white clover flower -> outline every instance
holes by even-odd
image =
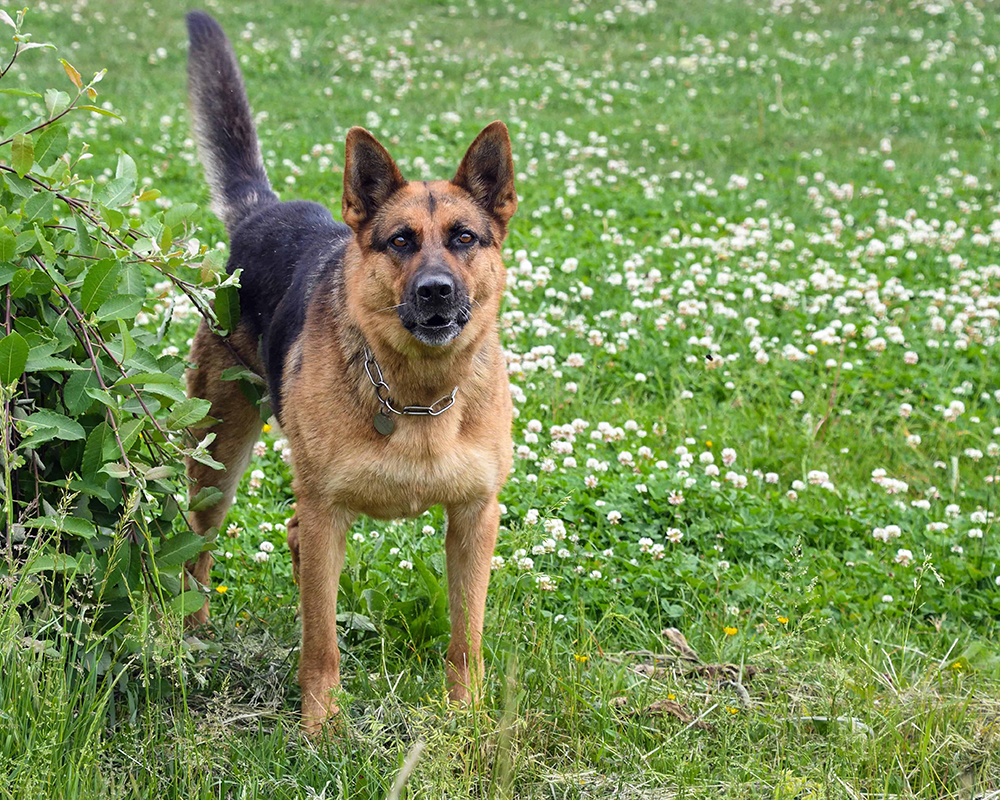
[[[731,448],[725,448],[722,452],[722,457],[723,465],[727,467],[731,466],[737,459],[737,454],[735,450]]]
[[[505,566],[505,560],[502,556],[494,555],[491,559],[491,570],[494,571],[501,569]]]
[[[804,394],[801,391],[797,390],[791,393],[790,399],[794,404],[799,405],[803,403],[805,398]]]
[[[274,545],[269,541],[264,540],[259,546],[259,550],[266,553],[270,553],[274,551]]]
[[[881,602],[885,604],[891,604],[894,600],[893,595],[886,594],[881,597]]]
[[[414,566],[412,562],[408,560],[401,560],[398,565],[400,569],[411,571],[413,570]]]
[[[765,474],[765,483],[770,484],[777,484],[780,479],[778,473],[770,472]]]
[[[680,529],[671,527],[667,529],[666,536],[667,540],[674,544],[679,543],[682,539],[684,535]]]
[[[608,521],[613,525],[617,524],[621,521],[622,517],[621,513],[616,510],[611,510],[613,511],[608,512],[607,517]]]
[[[532,558],[525,556],[523,556],[517,559],[517,567],[522,571],[531,571],[534,567],[534,562]]]
[[[267,552],[258,551],[253,554],[253,558],[256,563],[264,563],[268,561],[270,556]]]
[[[535,577],[536,586],[542,591],[554,591],[556,587],[555,581],[549,575],[541,574]]]
[[[904,567],[909,566],[913,560],[913,554],[909,549],[899,548],[893,560],[897,563]]]
[[[979,539],[983,538],[984,533],[982,529],[978,528],[972,528],[968,530],[967,534],[969,538],[975,538]]]

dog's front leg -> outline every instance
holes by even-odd
[[[302,644],[300,654],[299,681],[302,694],[302,727],[309,734],[318,733],[327,719],[340,711],[332,691],[340,685],[340,656],[337,638],[336,619],[337,592],[346,549],[346,534],[355,516],[342,506],[334,506],[300,494],[296,507],[297,527],[298,571],[302,628]]]
[[[483,675],[481,641],[490,568],[498,530],[500,511],[496,497],[472,503],[447,507],[448,528],[445,542],[449,591],[449,605],[451,621],[451,639],[447,655],[446,667],[450,699],[455,702],[468,702],[479,693]]]

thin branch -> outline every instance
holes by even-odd
[[[14,51],[12,55],[10,60],[7,65],[0,73],[0,81],[6,75],[13,65],[20,51],[19,42],[15,41]]]
[[[57,115],[46,120],[34,127],[21,133],[21,135],[28,135],[43,128],[47,127],[75,109],[75,105],[84,92],[81,90],[66,109]],[[14,137],[0,141],[0,147],[1,147],[13,142]]]

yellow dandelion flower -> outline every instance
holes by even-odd
[[[705,446],[710,449],[711,447],[712,449],[713,444],[711,440],[706,440],[705,442]]]
[[[221,594],[225,594],[228,590],[229,587],[225,585],[220,585],[216,587],[216,591]]]
[[[264,424],[262,428],[262,432],[266,434],[267,433],[268,433],[272,430],[272,426],[269,424]]]
[[[955,661],[951,666],[952,669],[956,671],[961,671],[963,668],[963,664],[959,661]]]
[[[789,618],[784,616],[779,616],[778,615],[777,620],[780,624],[785,625],[789,622]]]
[[[727,626],[723,629],[726,636],[731,636],[735,635],[739,630],[735,627]]]
[[[589,656],[585,655],[578,654],[574,654],[575,660],[579,663],[585,663],[589,658]]]
[[[740,710],[736,707],[732,707],[726,706],[726,710],[729,714],[734,715],[738,713],[739,711]]]
[[[668,693],[667,698],[668,700],[672,701],[676,701],[676,695],[672,693]]]

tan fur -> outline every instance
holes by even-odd
[[[349,527],[359,513],[380,519],[415,517],[434,505],[444,505],[449,519],[445,541],[452,633],[445,666],[451,699],[469,702],[482,680],[481,638],[489,573],[499,522],[498,494],[511,467],[511,401],[496,321],[506,277],[500,248],[516,204],[512,174],[503,194],[479,197],[475,163],[468,164],[478,143],[489,145],[488,158],[510,157],[506,128],[495,122],[476,139],[454,180],[398,185],[396,165],[369,133],[354,128],[349,135],[345,175],[344,218],[355,231],[343,263],[343,304],[320,292],[308,303],[304,329],[285,361],[281,426],[293,453],[296,512],[287,534],[300,591],[303,635],[299,675],[304,729],[313,734],[338,708],[334,693],[341,679],[336,630],[336,596]],[[463,282],[473,303],[471,317],[459,335],[446,346],[434,347],[421,343],[405,329],[394,311],[412,274],[371,244],[378,218],[409,226],[419,238],[422,252],[446,264]],[[199,332],[191,357],[200,367],[189,374],[189,394],[213,399],[212,415],[223,418],[212,453],[228,470],[217,474],[196,464],[189,465],[193,494],[203,485],[218,485],[227,498],[215,508],[191,517],[198,532],[220,525],[259,428],[256,412],[242,397],[236,382],[218,382],[216,375],[231,362],[207,330]],[[454,406],[439,417],[395,417],[396,429],[389,437],[378,434],[372,424],[380,406],[359,354],[366,344],[373,351],[395,399],[402,404],[430,404],[458,387]],[[461,254],[446,247],[453,222],[464,217],[487,221],[492,242]],[[355,170],[389,158],[385,186],[376,185],[369,196],[359,196],[351,180]],[[210,561],[194,565],[196,580],[207,584]]]

